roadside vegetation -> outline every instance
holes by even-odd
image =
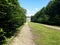
[[[37,45],[60,45],[60,31],[46,27],[40,24],[31,22],[30,21],[29,25],[31,28],[31,30],[33,34],[34,39],[33,39],[36,44]]]
[[[47,24],[54,25],[59,25],[60,27],[60,0],[51,0],[46,7],[44,7],[40,10],[33,16],[31,16],[31,21],[34,22]]]
[[[18,2],[18,0],[0,0],[0,45],[3,45],[6,41],[6,39],[10,38],[14,35],[17,30],[15,29],[17,28],[24,24],[24,23],[26,20],[26,15],[25,17],[26,11],[26,10],[21,7]]]

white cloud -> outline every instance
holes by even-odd
[[[27,13],[31,12],[29,11],[31,10],[27,9]]]
[[[38,8],[35,8],[35,10],[38,10]]]
[[[36,8],[32,9],[29,9],[31,10],[27,9],[27,13],[26,16],[31,16],[35,14],[39,9],[40,8]]]

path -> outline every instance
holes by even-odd
[[[52,28],[58,30],[60,30],[60,27],[48,25],[42,24],[43,25],[47,27]]]
[[[31,30],[28,25],[28,24],[27,22],[19,33],[18,36],[17,36],[13,39],[12,43],[8,44],[11,45],[35,45],[35,44],[32,39],[33,39],[32,34],[30,30]]]

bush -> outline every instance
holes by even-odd
[[[4,41],[5,43],[6,38],[5,40],[5,36],[7,38],[11,38],[11,35],[12,37],[17,30],[15,29],[17,28],[24,24],[24,23],[26,19],[26,18],[25,14],[24,9],[19,6],[18,0],[3,0],[5,1],[1,0],[0,1],[0,28],[4,29],[3,30],[3,32],[0,32],[0,43],[1,45]],[[1,30],[0,29],[0,31],[1,31]]]

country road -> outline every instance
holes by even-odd
[[[31,30],[28,25],[28,23],[26,23],[19,33],[18,36],[17,36],[11,41],[12,42],[7,45],[35,45],[35,44],[32,39],[33,39],[33,38],[32,34],[30,30]]]
[[[60,27],[48,25],[43,24],[41,25],[45,26],[49,28],[52,28],[58,30],[60,30]]]
[[[31,31],[30,32],[31,29],[28,24],[29,23],[25,23],[25,24],[21,30],[15,38],[11,41],[10,42],[8,45],[36,45],[33,40],[33,35]],[[48,25],[42,24],[41,25],[51,28],[55,29],[60,30],[60,28],[58,27]]]

